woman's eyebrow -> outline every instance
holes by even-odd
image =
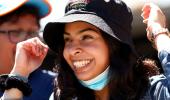
[[[98,31],[92,28],[86,28],[84,29],[79,31],[78,33],[82,33],[86,31],[93,31],[98,33]]]
[[[70,33],[65,31],[64,34],[65,35],[70,35]]]
[[[88,31],[93,31],[97,33],[98,33],[98,31],[92,28],[86,28],[81,30],[75,33],[78,34]],[[65,31],[64,34],[65,35],[70,35],[70,33]]]

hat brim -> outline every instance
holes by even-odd
[[[48,4],[47,0],[3,0],[0,4],[0,16],[3,16],[17,9],[23,5],[25,4],[26,5],[30,5],[35,6],[38,10],[41,18],[45,17],[45,16],[49,15],[49,14],[51,11],[51,7],[49,3]]]
[[[64,29],[64,24],[73,22],[80,21],[86,22],[93,25],[97,27],[101,30],[107,33],[113,37],[119,40],[120,41],[114,34],[113,30],[111,30],[111,29],[104,21],[104,20],[97,16],[93,14],[88,14],[85,13],[81,14],[70,14],[65,16],[60,19],[56,20],[58,21],[48,23],[45,27],[44,30],[43,37],[45,41],[49,47],[51,49],[56,52],[59,48],[57,48],[61,45],[63,45],[63,39],[62,41],[63,37]]]

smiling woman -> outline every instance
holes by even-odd
[[[98,29],[92,25],[84,22],[72,22],[74,23],[66,24],[64,33],[68,33],[64,35],[65,44],[63,54],[65,59],[71,67],[74,72],[76,76],[79,80],[89,80],[93,78],[103,72],[103,70],[106,70],[109,64],[109,51],[105,41],[102,37],[102,35],[99,29]]]
[[[148,37],[152,34],[154,42],[159,53],[160,60],[166,74],[160,75],[157,67],[152,60],[138,57],[138,55],[134,48],[131,35],[131,26],[133,17],[130,10],[122,0],[110,0],[106,2],[105,0],[70,0],[66,7],[66,11],[64,16],[56,21],[47,24],[44,30],[43,36],[46,43],[57,55],[57,62],[56,70],[58,74],[57,78],[55,80],[55,85],[54,92],[51,96],[50,100],[124,100],[160,100],[169,99],[170,84],[169,79],[170,71],[169,73],[170,50],[160,44],[167,44],[169,47],[170,41],[167,31],[161,32],[158,30],[165,29],[165,18],[158,6],[149,4],[144,6],[143,13],[144,22],[148,24],[151,28],[148,28]],[[22,42],[17,45],[17,54],[14,68],[11,73],[19,73],[24,77],[29,75],[29,73],[36,69],[39,64],[41,63],[47,52],[48,47],[42,43],[39,39],[35,38]],[[10,97],[10,95],[14,90],[11,89],[4,92]],[[157,33],[152,33],[158,28]],[[162,42],[163,38],[167,40]],[[156,24],[160,27],[155,27]],[[158,16],[152,16],[156,14]],[[17,91],[18,94],[20,91]]]
[[[151,69],[156,68],[151,60],[143,61],[141,59],[137,60],[137,55],[132,42],[131,37],[131,29],[132,15],[128,8],[122,1],[118,1],[110,0],[108,3],[103,0],[95,0],[91,1],[87,0],[72,0],[66,7],[66,13],[64,17],[53,23],[49,23],[45,28],[44,33],[44,38],[49,47],[53,50],[58,54],[59,62],[58,70],[59,74],[56,83],[56,88],[54,97],[62,99],[77,98],[81,100],[92,99],[96,98],[97,99],[105,100],[112,99],[128,100],[144,98],[152,98],[146,94],[149,84],[149,77],[152,73],[149,72],[152,70],[146,70],[150,67]],[[120,11],[122,12],[120,15]]]

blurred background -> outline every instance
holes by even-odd
[[[143,5],[146,3],[152,2],[158,5],[162,10],[165,14],[167,18],[167,24],[170,24],[170,0],[123,0],[131,9],[134,17],[132,27],[133,25],[133,28],[132,33],[135,45],[137,50],[139,54],[140,55],[147,56],[145,57],[150,57],[157,60],[157,53],[153,48],[151,45],[151,44],[146,38],[146,33],[145,28],[146,30],[146,25],[142,23],[141,10]],[[52,13],[47,17],[41,20],[42,31],[46,23],[48,23],[50,21],[54,21],[59,18],[63,16],[64,14],[64,8],[68,1],[69,0],[49,0],[49,1],[52,5]],[[169,29],[169,25],[167,25]]]

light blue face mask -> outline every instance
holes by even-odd
[[[109,75],[108,77],[109,71],[109,66],[106,70],[94,78],[90,80],[86,81],[79,80],[82,85],[90,89],[99,91],[100,90],[101,90],[108,84],[109,80]]]

